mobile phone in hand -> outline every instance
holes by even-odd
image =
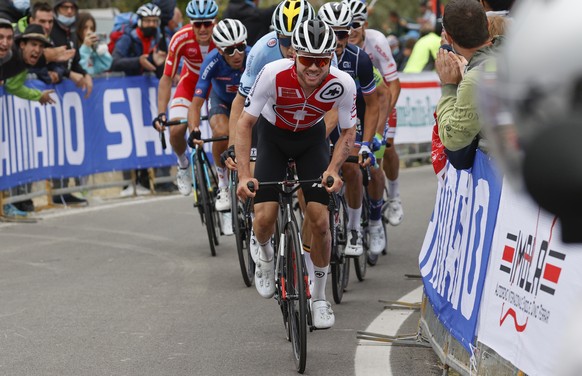
[[[452,46],[449,44],[443,44],[439,47],[442,49],[446,50],[450,52],[454,52]]]

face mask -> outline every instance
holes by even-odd
[[[13,6],[18,10],[21,12],[23,12],[30,8],[30,0],[13,0]]]
[[[75,23],[76,19],[76,16],[68,17],[61,14],[58,14],[56,18],[58,22],[67,27],[68,27]]]
[[[157,32],[157,28],[155,27],[144,27],[140,29],[142,30],[142,32],[145,37],[151,37],[155,36]]]

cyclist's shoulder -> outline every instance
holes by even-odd
[[[256,59],[260,58],[264,58],[271,55],[275,52],[280,54],[276,32],[270,32],[261,38],[250,48],[249,55]]]
[[[169,49],[174,50],[185,43],[189,43],[193,41],[193,33],[192,29],[190,25],[186,25],[176,32],[172,37],[170,41]]]

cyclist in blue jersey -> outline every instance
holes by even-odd
[[[331,27],[335,32],[337,43],[335,52],[338,58],[338,68],[349,74],[356,82],[358,93],[356,102],[358,121],[356,127],[356,146],[351,154],[368,152],[371,164],[375,165],[374,154],[370,151],[370,146],[376,132],[378,123],[379,101],[379,92],[376,87],[374,68],[369,56],[357,46],[348,43],[352,20],[352,14],[348,4],[336,2],[325,4],[318,10],[318,18]],[[359,256],[363,254],[362,237],[360,223],[363,193],[362,184],[362,175],[359,166],[349,163],[342,165],[342,171],[346,186],[346,197],[348,217],[348,230],[349,230],[345,252],[346,256]],[[330,138],[334,143],[338,133],[332,134]]]
[[[188,110],[188,122],[191,132],[199,131],[201,107],[208,96],[209,114],[209,120],[212,131],[213,137],[229,136],[229,118],[232,102],[235,98],[250,48],[246,44],[247,32],[245,27],[240,21],[231,19],[224,19],[215,26],[212,33],[212,38],[217,48],[213,50],[204,58],[201,68],[201,73],[196,85],[193,98]],[[212,143],[212,152],[219,180],[219,189],[216,204],[216,211],[230,211],[230,196],[228,190],[228,177],[226,173],[226,168],[222,164],[220,158],[221,153],[225,151],[228,145],[227,141]],[[201,142],[194,140],[195,144]]]

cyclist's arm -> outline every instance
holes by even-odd
[[[397,101],[399,97],[399,95],[401,91],[401,85],[399,79],[395,79],[386,83],[389,89],[390,95],[390,103],[389,112],[387,113],[391,113],[396,104]]]
[[[229,120],[229,139],[228,144],[230,146],[235,144],[236,136],[237,123],[243,111],[245,99],[245,97],[238,92],[236,96],[231,105]]]
[[[366,104],[363,135],[362,141],[371,142],[375,134],[378,121],[379,106],[378,99],[378,95],[377,90],[367,95],[364,95],[364,100]]]
[[[338,121],[338,112],[336,108],[332,108],[332,110],[328,111],[324,117],[324,120],[326,128],[326,137],[329,137],[330,133],[335,129],[336,129]]]
[[[376,129],[376,133],[383,135],[384,131],[390,112],[390,93],[389,89],[386,84],[381,81],[377,87],[379,108],[378,116],[378,120]]]
[[[252,129],[258,118],[244,111],[238,120],[236,126],[236,141],[235,148],[237,155],[237,168],[240,180],[251,178],[250,167],[250,155],[251,147]]]
[[[204,103],[205,99],[201,97],[195,96],[194,97],[189,107],[188,114],[188,127],[191,133],[193,131],[199,130],[200,122],[201,109]]]
[[[157,103],[158,107],[158,113],[165,113],[171,96],[172,78],[164,74],[159,80],[158,93]]]

